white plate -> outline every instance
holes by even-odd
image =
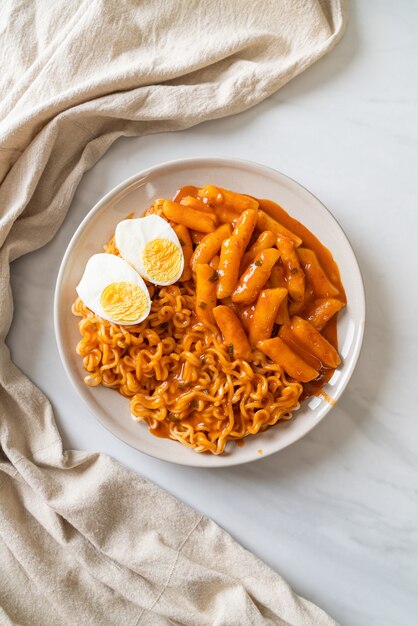
[[[339,350],[344,361],[324,389],[335,402],[340,397],[352,374],[357,361],[362,343],[365,319],[365,303],[362,279],[354,253],[342,229],[321,202],[295,181],[272,169],[248,161],[211,158],[199,158],[173,161],[146,170],[125,181],[108,194],[89,212],[76,231],[64,256],[57,279],[54,308],[55,328],[58,347],[66,372],[78,392],[101,423],[117,437],[140,451],[160,459],[186,465],[205,467],[219,467],[243,463],[264,457],[284,448],[302,437],[321,421],[331,408],[329,403],[318,397],[312,397],[296,412],[292,421],[274,426],[265,432],[245,439],[245,446],[239,447],[234,443],[228,444],[226,452],[220,456],[199,454],[171,440],[157,438],[150,434],[146,425],[134,422],[130,416],[129,401],[113,390],[102,387],[89,388],[83,381],[85,374],[75,348],[80,338],[76,319],[71,312],[71,305],[76,296],[75,288],[91,255],[102,251],[102,246],[113,234],[116,224],[132,211],[138,215],[158,197],[171,197],[180,186],[212,184],[276,201],[294,217],[306,225],[333,254],[339,268],[348,299],[348,306],[341,314],[338,326]]]

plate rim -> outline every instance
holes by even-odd
[[[116,434],[103,419],[100,412],[93,407],[79,379],[73,372],[66,354],[59,316],[60,295],[63,288],[63,280],[67,264],[73,250],[84,229],[105,204],[115,200],[119,193],[128,191],[130,186],[161,170],[188,165],[226,167],[244,167],[263,175],[269,174],[273,179],[278,175],[300,188],[318,203],[340,230],[351,253],[358,279],[356,280],[361,316],[358,322],[359,329],[353,351],[353,355],[346,371],[346,378],[334,399],[339,400],[349,384],[359,359],[362,350],[367,311],[363,276],[356,256],[350,241],[338,220],[318,197],[303,185],[291,177],[272,167],[246,159],[235,158],[199,156],[175,159],[162,162],[142,170],[122,181],[102,196],[83,218],[71,237],[61,261],[55,285],[53,306],[54,330],[55,338],[61,362],[73,387],[99,423],[103,427],[115,437],[138,452],[159,460],[184,466],[217,469],[223,467],[240,465],[256,461],[277,453],[303,438],[317,426],[333,408],[330,404],[325,406],[319,418],[306,425],[304,431],[280,447],[255,455],[251,458],[242,460],[238,457],[217,455],[217,465],[213,465],[213,459],[205,463],[199,453],[199,464],[193,463],[193,459],[176,460],[165,458],[153,452],[139,449],[120,434]]]

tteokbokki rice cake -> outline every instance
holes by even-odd
[[[157,199],[140,219],[131,215],[117,225],[115,232],[101,254],[93,255],[87,263],[72,310],[80,318],[79,329],[82,337],[76,348],[87,374],[84,381],[90,386],[103,385],[114,389],[129,399],[132,415],[136,421],[145,421],[153,435],[173,439],[199,452],[222,453],[228,441],[239,441],[293,417],[303,399],[319,392],[341,362],[337,341],[337,320],[339,312],[347,303],[338,268],[331,254],[310,231],[274,202],[208,185],[202,188],[183,186],[172,199]]]

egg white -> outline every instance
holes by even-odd
[[[137,324],[144,320],[149,314],[151,305],[151,301],[147,287],[140,275],[123,259],[112,254],[100,253],[92,256],[87,262],[84,273],[76,289],[78,295],[84,304],[96,314],[110,322],[125,326]],[[115,282],[128,282],[139,286],[144,292],[147,297],[148,305],[146,312],[138,319],[123,324],[119,321],[111,318],[104,310],[100,302],[101,296],[103,291],[106,287]]]
[[[125,260],[136,269],[139,274],[151,283],[163,286],[169,285],[175,283],[180,277],[184,268],[184,258],[182,248],[178,238],[175,232],[168,222],[159,216],[155,215],[149,215],[142,218],[124,220],[118,223],[115,233],[115,241],[118,251]],[[181,265],[178,274],[173,278],[167,282],[158,282],[150,276],[143,264],[142,257],[146,245],[152,241],[159,238],[168,240],[172,242],[179,248],[181,255]]]

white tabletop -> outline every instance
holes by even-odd
[[[344,625],[406,626],[418,623],[418,494],[417,325],[418,212],[414,202],[418,192],[417,149],[418,48],[416,4],[383,1],[354,4],[348,31],[334,51],[258,107],[232,118],[210,122],[186,131],[117,141],[100,162],[85,176],[76,193],[66,221],[55,239],[48,246],[14,263],[11,274],[16,313],[8,341],[14,360],[51,399],[66,447],[106,452],[214,519],[244,545],[282,574],[298,592],[318,604]],[[213,470],[175,466],[147,457],[114,438],[90,414],[69,383],[59,359],[53,331],[53,292],[59,264],[74,230],[93,205],[115,185],[144,168],[171,159],[197,156],[243,157],[271,166],[301,182],[329,207],[346,232],[356,252],[365,282],[368,313],[363,351],[352,381],[339,403],[316,429],[296,444],[275,455],[241,467]]]

